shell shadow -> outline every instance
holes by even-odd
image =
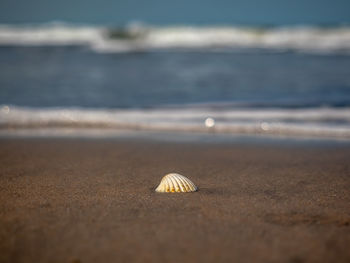
[[[203,194],[208,195],[224,196],[228,196],[232,195],[232,193],[229,189],[225,188],[221,188],[203,187],[199,187],[199,190],[197,190]]]
[[[197,191],[193,192],[186,193],[186,195],[191,194],[200,194],[218,196],[231,196],[233,193],[227,188],[221,188],[205,187],[201,187],[199,185]],[[165,194],[163,193],[158,193],[155,191],[156,187],[149,187],[148,189],[150,193],[151,194],[155,194],[159,195],[160,194]],[[175,194],[185,194],[183,193],[172,193]]]

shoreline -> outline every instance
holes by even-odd
[[[341,144],[332,145],[306,144],[275,144],[238,141],[229,143],[173,142],[125,139],[115,140],[105,139],[47,138],[0,138],[0,159],[0,262],[9,262],[165,262],[348,262],[350,258],[348,247],[350,240],[350,167],[348,161],[350,146]],[[188,177],[199,187],[199,192],[188,194],[161,194],[153,192],[163,175],[170,172],[177,172]]]
[[[260,108],[227,108],[219,102],[216,106],[212,105],[202,108],[191,106],[184,108],[178,105],[173,108],[134,109],[62,108],[29,108],[4,105],[0,107],[0,134],[17,133],[24,133],[31,134],[36,132],[45,133],[49,136],[53,134],[64,134],[68,131],[75,134],[97,131],[102,134],[120,133],[129,131],[169,133],[176,133],[180,134],[189,133],[235,135],[262,136],[260,135],[295,137],[311,137],[350,140],[350,132],[349,119],[350,111],[349,107],[341,108],[327,108],[323,107],[309,108],[297,108],[293,109],[285,108]]]
[[[346,137],[338,137],[295,135],[272,134],[266,133],[258,133],[254,134],[246,133],[238,133],[234,134],[226,133],[217,133],[213,130],[208,129],[207,132],[189,131],[181,131],[177,132],[171,131],[116,129],[110,128],[58,128],[50,127],[52,128],[5,129],[0,129],[0,140],[34,140],[38,139],[47,140],[97,140],[126,141],[133,140],[139,142],[168,143],[210,144],[262,144],[300,145],[306,147],[311,145],[330,146],[350,146],[350,139]]]

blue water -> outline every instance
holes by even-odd
[[[346,26],[326,28],[313,26],[264,28],[231,26],[227,27],[164,27],[135,24],[122,28],[112,28],[54,23],[39,25],[0,25],[0,133],[24,132],[36,127],[45,131],[57,128],[54,133],[62,133],[66,127],[77,129],[79,134],[89,128],[103,130],[103,137],[108,130],[137,130],[161,132],[197,132],[201,133],[291,136],[350,139],[350,28]]]
[[[309,107],[322,106],[341,107],[350,106],[350,56],[332,55],[317,55],[288,52],[278,53],[256,50],[229,52],[154,52],[111,54],[96,53],[85,47],[4,47],[0,48],[0,104],[37,107],[59,107],[74,106],[94,108],[131,108],[203,103],[226,103],[233,107]]]
[[[124,25],[131,21],[141,21],[153,24],[203,24],[207,25],[218,24],[276,25],[297,24],[333,24],[350,23],[350,17],[349,13],[350,5],[349,0],[295,0],[291,1],[271,0],[258,1],[254,0],[236,0],[232,1],[226,0],[215,1],[209,0],[179,0],[175,1],[165,0],[150,0],[144,1],[130,0],[126,1],[86,0],[76,0],[72,1],[64,0],[58,1],[36,0],[1,0],[0,5],[0,23],[39,23],[57,20],[76,23],[112,25]]]

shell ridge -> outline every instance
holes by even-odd
[[[196,190],[197,188],[191,180],[185,177],[184,178],[191,188],[191,190]]]
[[[166,192],[166,190],[167,184],[166,179],[163,178],[161,182],[161,186],[162,186],[160,190],[160,192]]]
[[[166,178],[163,177],[157,189],[158,192],[166,192],[167,183],[166,182]]]
[[[175,192],[176,190],[176,183],[174,182],[174,178],[171,176],[168,177],[171,183],[172,187],[171,188],[171,192]]]
[[[185,184],[187,190],[193,190],[192,187],[192,186],[187,178],[182,179],[184,180]]]
[[[179,180],[179,185],[181,189],[182,192],[185,192],[186,190],[186,186],[185,188],[184,182],[182,177],[178,177],[177,179]]]
[[[182,175],[180,178],[179,176],[179,180],[181,180],[183,186],[185,191],[189,189],[187,188],[189,188],[185,179]]]
[[[174,176],[174,180],[176,181],[176,189],[177,187],[176,191],[179,192],[183,192],[183,190],[181,184],[181,177],[177,176]]]
[[[170,192],[170,182],[168,177],[165,177],[165,192]]]
[[[198,189],[197,188],[192,181],[189,180],[189,182],[191,185],[193,189],[194,190]]]
[[[170,192],[174,192],[175,190],[175,185],[173,181],[171,176],[168,176],[168,179],[170,183],[169,186],[170,184]]]

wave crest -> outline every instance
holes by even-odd
[[[335,53],[350,54],[350,26],[327,28],[309,26],[266,28],[242,27],[234,26],[208,27],[173,26],[163,27],[148,26],[137,24],[132,24],[124,28],[112,28],[85,26],[76,26],[59,23],[54,23],[37,26],[24,26],[0,25],[0,45],[20,45],[24,46],[33,45],[86,45],[99,52],[124,52],[172,49],[194,49],[225,50],[247,48],[277,50],[288,50],[317,53]]]
[[[13,130],[33,128],[44,128],[53,127],[58,129],[63,128],[91,128],[120,130],[122,129],[152,131],[183,132],[195,132],[225,134],[264,134],[290,136],[306,136],[350,139],[350,108],[319,108],[297,109],[236,109],[216,110],[204,108],[158,109],[139,110],[135,109],[122,110],[118,109],[98,109],[62,108],[26,108],[3,105],[0,109],[0,130]]]

